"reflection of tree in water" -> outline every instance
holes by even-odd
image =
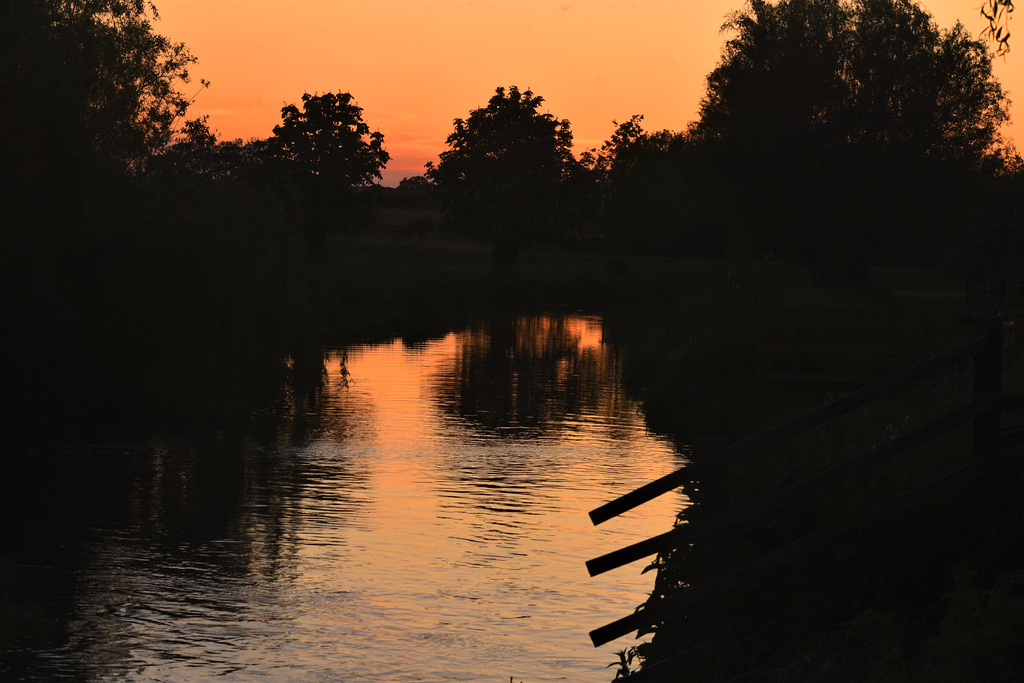
[[[290,582],[295,575],[305,499],[318,496],[319,479],[345,476],[345,462],[332,463],[327,473],[309,465],[304,451],[294,445],[296,424],[264,424],[265,432],[227,431],[185,438],[155,439],[144,445],[73,448],[51,454],[36,454],[36,465],[19,467],[20,495],[3,485],[5,520],[2,588],[18,593],[18,604],[0,606],[0,617],[18,633],[13,644],[0,637],[0,646],[13,646],[0,664],[0,679],[61,680],[65,673],[75,671],[73,678],[87,681],[117,675],[147,662],[197,656],[216,669],[216,658],[233,652],[249,636],[286,637],[288,614],[276,606],[277,585]],[[44,572],[30,570],[42,564]]]
[[[155,648],[143,633],[157,631],[170,635],[184,623],[242,618],[243,585],[281,579],[294,562],[297,473],[286,452],[263,453],[242,434],[221,433],[186,439],[156,439],[146,445],[79,447],[43,456],[50,466],[23,473],[33,500],[22,502],[22,520],[34,520],[33,528],[8,528],[17,549],[12,555],[12,584],[23,591],[24,613],[54,625],[48,633],[29,626],[20,632],[18,657],[8,660],[0,672],[27,676],[29,680],[59,680],[63,671],[78,670],[82,680],[95,679],[132,664],[133,658]],[[27,568],[38,562],[48,562],[43,576],[29,576]],[[52,538],[75,549],[61,554],[49,546]]]
[[[435,379],[435,388],[443,411],[459,418],[469,426],[487,433],[520,436],[540,436],[555,429],[566,428],[582,415],[612,416],[627,408],[629,402],[617,380],[620,360],[613,347],[600,343],[599,321],[578,317],[532,316],[497,320],[473,327],[458,336],[458,348],[450,368],[443,370]]]
[[[194,548],[222,539],[230,539],[237,551],[221,558],[221,569],[229,573],[253,573],[273,579],[279,577],[294,548],[294,533],[298,518],[298,502],[302,489],[302,465],[293,449],[272,447],[265,441],[254,441],[248,434],[218,434],[198,439],[155,441],[152,445],[153,456],[139,461],[126,497],[130,501],[126,522],[148,539],[169,544],[168,550]]]
[[[347,350],[326,352],[318,347],[315,353],[295,354],[288,359],[287,365],[289,373],[283,389],[283,399],[273,412],[280,416],[286,417],[287,429],[293,443],[301,444],[329,429],[338,427],[338,413],[330,409],[331,397],[348,387]]]
[[[461,447],[447,452],[438,470],[438,492],[447,515],[467,515],[466,540],[471,542],[462,561],[470,565],[491,554],[517,552],[527,537],[532,544],[545,534],[529,518],[552,510],[555,498],[540,493],[560,484],[561,473],[579,472],[575,459],[591,459],[595,448],[608,448],[607,442],[627,442],[636,438],[638,429],[643,429],[642,418],[635,414],[636,404],[624,392],[621,381],[621,356],[613,345],[604,343],[601,323],[597,318],[532,316],[481,324],[456,336],[456,352],[447,365],[442,365],[433,381],[440,409],[464,427],[483,437],[501,436],[502,440],[460,441]],[[522,444],[521,440],[555,441],[550,448],[536,442]],[[567,437],[578,441],[567,445]]]

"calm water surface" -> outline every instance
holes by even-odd
[[[595,529],[585,513],[615,495],[678,467],[685,460],[667,441],[647,433],[636,405],[622,392],[618,352],[602,342],[600,320],[580,317],[531,317],[488,324],[410,347],[399,342],[334,351],[327,356],[327,379],[319,403],[284,422],[269,420],[243,432],[64,446],[60,454],[21,451],[31,462],[7,477],[4,542],[0,572],[3,591],[0,679],[127,681],[379,681],[610,681],[615,651],[635,642],[630,637],[600,649],[590,646],[588,631],[632,611],[652,587],[653,573],[641,575],[642,563],[589,579],[583,561],[668,528],[684,501],[674,494]]]

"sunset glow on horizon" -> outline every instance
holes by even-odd
[[[486,104],[496,87],[515,85],[545,98],[544,110],[571,122],[577,154],[608,140],[617,122],[642,113],[646,130],[683,130],[696,118],[706,76],[718,61],[725,36],[719,31],[727,15],[745,4],[741,0],[158,0],[157,32],[185,43],[199,62],[189,70],[193,80],[184,90],[199,91],[199,78],[211,81],[210,88],[198,93],[189,116],[205,114],[221,140],[267,138],[280,120],[281,107],[300,101],[303,93],[351,92],[371,129],[382,131],[391,160],[383,172],[383,184],[395,186],[402,178],[422,174],[426,162],[437,159],[455,120]],[[926,0],[922,3],[942,29],[961,21],[974,36],[985,26],[974,0]],[[1011,98],[1024,91],[1024,46],[994,61],[996,75]],[[1011,107],[1011,125],[1004,130],[1005,138],[1019,138],[1018,105]]]

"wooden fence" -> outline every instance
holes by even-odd
[[[707,492],[701,522],[679,525],[664,533],[586,562],[591,577],[648,556],[692,544],[700,544],[705,561],[717,566],[706,567],[704,580],[590,632],[595,647],[652,625],[717,595],[741,577],[782,567],[815,550],[826,538],[827,532],[820,529],[733,568],[724,564],[726,531],[797,502],[828,491],[876,465],[903,454],[968,422],[972,423],[973,458],[967,464],[940,475],[920,487],[900,493],[864,513],[888,513],[903,510],[952,487],[972,484],[977,495],[976,524],[983,525],[998,504],[999,472],[1013,464],[1002,457],[1002,445],[1013,433],[1019,437],[1020,427],[1002,429],[1002,410],[1024,407],[1024,396],[1002,394],[1002,323],[995,315],[977,318],[974,339],[796,418],[729,446],[720,440],[706,440],[699,445],[704,455],[685,466],[597,508],[589,513],[594,524],[602,523],[690,481],[699,481]],[[914,384],[919,380],[966,361],[973,361],[972,401],[915,430],[825,472],[729,509],[725,492],[727,470],[763,448]],[[641,671],[630,676],[628,681],[661,680],[668,670],[678,666],[677,655],[663,662],[647,663]]]

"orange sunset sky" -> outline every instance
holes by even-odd
[[[189,115],[207,114],[220,139],[269,137],[284,105],[299,102],[304,92],[352,92],[370,129],[382,131],[391,160],[382,174],[384,185],[396,185],[404,177],[422,174],[424,164],[443,151],[454,120],[485,104],[497,86],[517,85],[545,98],[547,112],[571,121],[577,154],[606,140],[614,129],[613,120],[621,122],[642,113],[646,130],[682,130],[696,117],[706,75],[715,67],[725,37],[719,30],[727,14],[743,5],[743,0],[155,0],[161,18],[155,29],[172,40],[184,42],[199,60],[190,71],[194,87],[204,77],[212,86],[198,95]],[[922,3],[944,29],[960,20],[974,36],[985,26],[978,12],[981,0],[926,0]],[[995,58],[995,72],[1012,99],[1024,99],[1024,42],[1018,42],[1006,58]],[[1020,104],[1011,107],[1012,122],[1003,135],[1020,140]]]

